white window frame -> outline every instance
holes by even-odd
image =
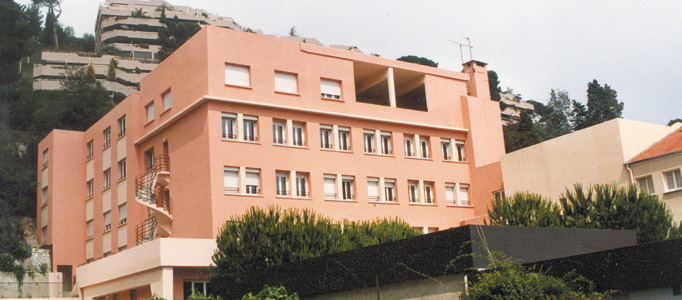
[[[340,100],[341,98],[341,81],[321,78],[320,81],[321,93],[321,97],[325,99],[329,99]]]
[[[92,179],[88,181],[87,182],[87,199],[93,198],[94,194],[94,183]]]
[[[46,186],[42,189],[43,195],[43,205],[48,203],[48,186]]]
[[[421,150],[421,158],[430,158],[430,138],[428,137],[420,137],[419,146]]]
[[[244,115],[243,118],[243,133],[244,141],[258,142],[258,117],[254,116],[250,116]]]
[[[321,145],[320,145],[322,149],[333,149],[334,145],[333,144],[333,127],[329,125],[320,125],[320,137]]]
[[[106,189],[110,188],[111,184],[111,180],[110,172],[111,174],[111,170],[110,168],[104,171],[103,170],[104,180],[104,189]]]
[[[414,141],[414,136],[409,135],[405,135],[404,138],[405,157],[413,157],[415,156]]]
[[[445,186],[446,201],[447,205],[451,206],[455,206],[457,205],[456,192],[456,185],[453,183],[446,183]]]
[[[337,176],[333,174],[324,174],[324,199],[329,200],[333,200],[337,199],[338,195],[337,187],[336,184],[337,180]]]
[[[127,174],[127,165],[126,160],[125,158],[118,162],[119,172],[119,180],[126,178]]]
[[[390,132],[381,132],[381,154],[388,155],[392,155],[392,133]]]
[[[457,161],[463,162],[466,161],[465,145],[464,141],[456,141],[457,159]]]
[[[379,188],[380,184],[379,183],[380,179],[375,177],[368,177],[367,180],[368,202],[379,202],[380,198],[380,192]]]
[[[118,125],[119,129],[118,136],[120,137],[126,134],[126,117],[125,115],[118,119]]]
[[[285,72],[279,71],[275,71],[275,91],[277,92],[293,94],[298,94],[298,74],[294,73]]]
[[[365,153],[376,153],[375,138],[375,131],[373,130],[369,130],[365,129],[363,132],[364,150]]]
[[[88,160],[94,156],[94,141],[92,140],[88,142],[86,146],[87,148],[87,158]]]
[[[680,170],[681,169],[676,169],[672,170],[666,171],[662,173],[664,180],[664,184],[667,192],[682,190],[682,174]],[[672,179],[672,187],[671,184],[671,180],[669,179]],[[672,176],[669,178],[668,174]]]
[[[226,166],[225,168],[224,166],[224,193],[227,194],[239,194],[240,192],[240,181],[239,168],[237,167],[230,167]],[[228,182],[228,178],[227,174],[229,173],[234,175],[233,179],[231,176],[229,180],[236,180],[236,183],[232,184]]]
[[[245,168],[245,185],[246,187],[245,194],[256,195],[260,195],[261,193],[260,188],[261,184],[260,173],[260,169],[250,168]]]
[[[396,180],[394,179],[384,179],[384,191],[385,201],[388,202],[397,202],[396,184]]]
[[[351,151],[352,147],[351,142],[351,131],[349,127],[338,127],[339,145],[339,150],[344,151]]]
[[[222,138],[229,140],[236,140],[238,136],[237,129],[237,115],[230,113],[222,113]]]
[[[342,176],[342,199],[345,200],[353,200],[355,199],[355,195],[354,186],[355,181],[353,176]]]
[[[49,159],[49,149],[45,149],[43,152],[43,159],[44,157],[43,165],[44,167],[48,165]]]
[[[104,148],[106,148],[110,146],[111,140],[111,131],[110,126],[103,131],[104,141],[103,149]]]
[[[493,193],[493,199],[498,200],[498,199],[502,200],[505,199],[505,191],[503,190],[499,190],[494,192]]]
[[[294,146],[304,147],[306,146],[305,129],[305,123],[294,122],[292,125],[292,142]]]
[[[283,196],[285,197],[290,196],[289,179],[289,171],[277,171],[276,174],[276,195],[279,196]]]
[[[419,185],[418,181],[414,181],[410,180],[409,182],[408,180],[408,199],[409,203],[419,203],[420,201],[419,189]]]
[[[92,220],[90,220],[86,222],[87,238],[88,239],[92,238],[94,235],[94,221]]]
[[[451,143],[449,139],[441,139],[441,148],[443,160],[448,161],[453,161],[454,159],[452,154],[452,150]]]
[[[646,175],[648,176],[643,176],[636,179],[637,184],[641,192],[647,193],[653,195],[655,194],[655,191],[653,181],[653,177],[650,175]]]
[[[273,120],[273,143],[276,144],[281,145],[285,145],[286,143],[287,131],[286,121],[284,120]]]
[[[250,87],[250,67],[242,65],[231,64],[225,63],[225,84],[227,85],[243,87]]]
[[[296,176],[296,197],[299,197],[306,198],[309,196],[308,177],[308,173],[297,173]]]
[[[424,203],[431,204],[435,203],[435,199],[434,194],[435,196],[434,187],[434,183],[432,182],[426,182],[426,181],[423,183],[424,187]]]

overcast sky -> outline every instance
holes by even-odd
[[[325,44],[355,45],[367,54],[374,53],[393,59],[405,55],[423,56],[438,62],[440,68],[459,71],[461,67],[459,47],[447,39],[465,43],[464,37],[470,37],[473,48],[473,58],[488,63],[488,69],[497,71],[503,89],[510,87],[525,100],[547,101],[551,88],[567,90],[572,99],[585,103],[587,83],[595,79],[610,86],[618,92],[618,100],[625,103],[624,118],[663,124],[672,119],[682,118],[682,47],[682,1],[500,1],[455,1],[451,0],[433,1],[355,1],[322,1],[318,0],[286,1],[168,0],[172,4],[201,8],[218,15],[231,17],[242,26],[261,29],[268,34],[286,35],[292,26],[303,36],[316,38]],[[74,27],[76,34],[93,33],[99,0],[63,0],[60,23]],[[31,0],[18,0],[23,5]],[[464,60],[470,59],[465,49]]]

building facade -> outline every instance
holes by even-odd
[[[141,92],[132,94],[85,132],[53,130],[39,145],[39,159],[44,162],[38,170],[38,220],[41,244],[52,248],[53,268],[77,270],[77,284],[81,299],[114,295],[123,300],[158,294],[167,299],[183,297],[183,287],[203,287],[220,225],[252,206],[312,209],[337,221],[399,217],[426,233],[481,221],[495,192],[503,189],[499,159],[504,152],[499,103],[490,100],[485,63],[470,61],[461,73],[252,33],[207,26],[141,80]],[[102,273],[104,266],[115,271]]]

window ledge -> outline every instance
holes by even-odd
[[[343,103],[346,102],[342,99],[344,98],[337,99],[321,97],[321,100],[324,100],[334,102]]]
[[[391,154],[371,153],[366,153],[366,152],[363,154],[370,156],[386,157],[390,157],[394,158],[396,156]]]
[[[94,196],[88,196],[86,199],[86,201],[90,200],[94,198]]]
[[[111,229],[107,229],[109,230],[104,230],[103,234],[104,234],[108,233],[112,231]]]
[[[443,162],[450,163],[464,164],[469,163],[465,160],[463,161],[451,160],[442,160]]]
[[[289,148],[302,149],[309,149],[309,147],[305,146],[299,146],[283,144],[273,144],[273,146]]]
[[[119,228],[120,228],[128,224],[127,222],[120,224],[116,227]]]
[[[434,160],[430,157],[428,158],[424,158],[415,156],[405,156],[406,159],[410,159],[426,161],[432,161]]]
[[[161,112],[159,116],[161,117],[167,114],[168,113],[172,110],[172,106],[166,109],[162,112]]]
[[[103,191],[104,192],[111,189],[111,186],[104,188]]]
[[[153,123],[155,119],[153,119],[148,121],[142,126],[145,127],[146,127]]]
[[[325,201],[336,202],[353,203],[358,203],[358,201],[353,199],[353,200],[334,199],[324,199]]]
[[[94,239],[94,235],[90,235],[92,236],[88,236],[86,239],[86,242]]]
[[[232,193],[224,193],[225,196],[232,196],[247,197],[260,198],[264,198],[264,196],[260,194],[250,194]]]
[[[41,206],[41,208],[44,207],[48,206],[48,202],[44,202]]]
[[[125,131],[123,134],[118,135],[117,140],[119,140],[126,136],[126,135]]]
[[[385,201],[370,201],[369,204],[373,204],[390,205],[399,205],[401,204],[396,201],[391,202]]]
[[[111,143],[108,144],[101,150],[104,151],[109,148],[111,147]]]
[[[255,144],[259,145],[262,144],[258,141],[248,141],[232,139],[222,138],[222,141],[229,142],[245,143],[248,144]]]
[[[228,87],[233,88],[237,88],[250,90],[254,89],[250,86],[245,86],[237,85],[233,84],[225,83],[225,86]]]
[[[88,158],[86,155],[86,163],[89,162],[89,161],[94,159],[94,154]]]
[[[462,205],[450,204],[445,205],[448,207],[457,208],[469,208],[473,209],[474,207],[470,205]]]
[[[412,202],[408,204],[411,206],[423,206],[432,207],[436,207],[438,206],[437,203],[414,203]]]
[[[308,197],[297,197],[285,196],[279,195],[275,197],[278,199],[296,200],[309,200],[307,201],[313,200],[312,198]]]
[[[280,91],[275,90],[275,93],[278,94],[294,96],[300,97],[301,95],[299,93],[295,93]]]
[[[682,188],[676,188],[674,189],[666,190],[663,194],[675,193],[676,192],[682,191]]]
[[[335,152],[344,153],[353,154],[353,151],[351,150],[342,150],[330,149],[322,148],[319,150],[324,151]]]

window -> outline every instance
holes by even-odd
[[[239,194],[239,168],[231,167],[225,167],[225,193],[228,194]]]
[[[375,153],[375,141],[374,143],[375,137],[375,132],[372,130],[364,130],[364,149],[365,153]]]
[[[462,141],[456,141],[457,155],[457,160],[461,162],[465,161],[464,142]]]
[[[429,143],[429,138],[427,137],[420,137],[420,142],[421,154],[422,158],[430,158]]]
[[[395,202],[396,200],[395,185],[395,179],[385,179],[384,187],[385,191],[385,201],[390,202]]]
[[[119,119],[118,120],[118,129],[119,127],[118,136],[120,137],[126,134],[126,120],[125,116],[124,116]]]
[[[248,66],[243,66],[227,64],[225,66],[225,84],[246,87],[250,87],[250,70]]]
[[[381,153],[387,155],[392,155],[392,151],[391,132],[381,132]]]
[[[305,146],[305,124],[301,123],[293,123],[292,131],[293,135],[293,145],[298,146]]]
[[[257,124],[258,118],[254,116],[245,116],[247,115],[243,116],[244,134],[244,140],[247,141],[257,141]]]
[[[296,188],[297,188],[296,192],[296,196],[299,197],[308,197],[308,174],[304,173],[302,173],[296,175]]]
[[[464,206],[468,206],[470,205],[469,196],[469,185],[465,185],[461,184],[460,187],[460,191],[459,195],[460,205]]]
[[[111,211],[104,213],[104,223],[105,225],[104,230],[107,231],[111,230]]]
[[[222,116],[222,137],[225,139],[229,139],[234,140],[237,138],[236,129],[236,124],[237,116],[234,114],[223,113]]]
[[[418,203],[419,201],[419,193],[418,182],[416,181],[408,181],[408,190],[409,202],[412,203]]]
[[[652,176],[645,176],[647,177],[642,177],[637,179],[637,182],[641,192],[647,193],[650,194],[655,194]]]
[[[276,192],[278,196],[288,196],[289,194],[288,188],[289,184],[289,173],[287,172],[277,172],[276,175]]]
[[[380,197],[379,196],[379,178],[368,178],[367,180],[368,196],[368,201],[371,202],[378,202]]]
[[[154,168],[155,162],[154,152],[153,149],[152,149],[145,152],[145,157],[147,169],[151,169]]]
[[[47,149],[43,151],[43,155],[44,159],[43,166],[44,167],[48,165],[49,153],[49,149]]]
[[[104,171],[104,188],[106,189],[110,187],[110,169],[108,169]]]
[[[43,194],[43,204],[47,204],[48,202],[48,187],[44,187],[42,190]]]
[[[337,99],[337,100],[341,98],[341,85],[340,81],[324,79],[320,79],[321,85],[321,96],[322,98],[331,99]]]
[[[682,189],[682,177],[679,169],[663,173],[666,180],[666,190],[668,191],[676,189]]]
[[[447,205],[456,205],[455,192],[455,184],[446,184],[445,187],[446,201]]]
[[[433,197],[434,191],[433,192],[434,187],[434,183],[432,182],[424,182],[424,202],[427,203],[431,204],[434,203],[434,195]]]
[[[104,143],[103,147],[106,148],[110,146],[110,128],[106,128],[103,133],[104,137]]]
[[[324,125],[320,125],[320,132],[321,148],[324,149],[332,149],[333,147],[333,142],[332,144],[333,139],[332,134],[332,126]]]
[[[408,157],[413,157],[414,155],[414,144],[413,146],[414,141],[413,140],[413,136],[404,135],[405,156]]]
[[[209,294],[208,293],[209,282],[205,281],[185,281],[183,284],[183,292],[184,298],[182,299],[188,299],[192,294],[197,293],[201,294],[205,296]]]
[[[127,204],[123,203],[125,204],[120,205],[119,208],[119,219],[120,217],[119,225],[126,224],[127,222]]]
[[[280,92],[296,94],[298,93],[297,86],[297,74],[279,72],[275,71],[275,91]]]
[[[285,138],[287,134],[286,132],[286,128],[285,121],[281,120],[277,120],[273,121],[273,143],[276,144],[282,144],[280,145],[286,144],[286,142]]]
[[[93,157],[94,148],[93,147],[93,141],[91,141],[87,143],[87,159],[89,159]]]
[[[92,238],[94,234],[94,227],[93,220],[89,220],[86,225],[87,227],[87,238]]]
[[[350,176],[343,176],[342,179],[342,192],[343,200],[353,200],[354,198],[354,177]]]
[[[451,151],[451,147],[450,140],[444,139],[441,140],[441,144],[443,160],[449,161],[453,160],[452,154]]]
[[[164,108],[164,111],[170,109],[172,104],[172,98],[171,91],[168,91],[162,95]]]
[[[351,149],[350,140],[350,128],[346,127],[340,127],[338,128],[339,140],[339,149],[342,150],[348,151]]]
[[[118,162],[119,172],[119,179],[123,179],[127,176],[127,172],[126,159],[124,159]]]
[[[501,190],[493,192],[493,196],[495,200],[504,200],[505,198],[505,194],[504,190]]]
[[[130,292],[130,295],[129,300],[137,300],[137,291],[136,289],[132,289]]]
[[[327,199],[337,199],[337,198],[336,175],[326,174],[324,176],[324,198]]]
[[[89,180],[87,183],[87,199],[89,199],[93,197],[93,180]]]
[[[147,122],[154,120],[154,104],[153,102],[146,106],[147,119]]]
[[[246,186],[246,194],[253,194],[255,195],[260,194],[260,188],[259,190],[260,182],[260,170],[258,169],[248,169],[247,167],[246,172],[245,180]]]

